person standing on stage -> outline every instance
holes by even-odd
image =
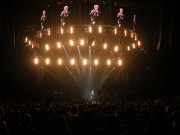
[[[91,23],[89,24],[94,25],[95,25],[96,21],[96,17],[99,16],[100,12],[99,10],[99,6],[98,5],[94,5],[94,9],[91,10],[90,15],[92,15],[91,18]]]
[[[121,27],[122,25],[122,21],[124,17],[123,12],[123,8],[121,8],[120,7],[119,12],[117,15],[118,19],[117,23],[118,21],[118,27]]]
[[[94,101],[95,92],[92,90],[90,94],[90,101]]]
[[[42,15],[40,20],[41,22],[41,29],[42,31],[45,27],[46,29],[46,21],[47,19],[46,12],[47,11],[43,10]]]
[[[70,12],[68,10],[68,6],[64,6],[64,10],[62,11],[60,15],[61,17],[61,26],[63,26],[67,25],[67,17],[68,17]]]

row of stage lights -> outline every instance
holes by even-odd
[[[135,49],[136,47],[140,47],[141,46],[141,42],[139,41],[136,42],[138,43],[132,43],[132,45],[127,45],[127,50],[129,51],[132,49],[130,48]],[[32,40],[28,40],[27,36],[25,40],[26,44],[28,41],[28,45],[32,47],[33,49],[35,45],[30,41]],[[64,49],[64,45],[61,44],[61,42],[57,42],[56,44],[56,48],[59,49],[63,47]],[[44,50],[47,51],[49,51],[51,47],[49,44],[45,44],[44,46]],[[75,44],[75,41],[71,39],[69,40],[69,44],[72,48]],[[80,46],[84,46],[85,45],[85,41],[84,39],[80,39]],[[103,43],[102,47],[103,49],[107,49],[108,48],[108,44],[107,43]],[[113,49],[115,51],[113,52],[118,52],[119,48],[118,44],[117,46],[116,44]],[[95,46],[95,41],[92,41],[92,42],[91,46]],[[79,47],[79,45],[76,46]]]
[[[79,32],[77,29],[76,32],[73,26],[72,26],[68,28],[59,27],[58,30],[58,34],[62,35],[65,34],[74,34]],[[92,34],[95,33],[102,34],[106,31],[102,26],[98,26],[97,29],[95,29],[91,26],[86,27],[88,28],[84,28],[86,33]],[[43,34],[49,36],[53,35],[50,33],[52,33],[51,28],[47,28],[47,30],[37,32],[37,36],[38,38],[42,38],[43,36]],[[137,40],[137,36],[135,32],[133,31],[128,32],[127,28],[126,30],[125,28],[123,32],[124,34],[124,36],[128,36],[129,33],[132,39],[133,37],[136,41]],[[114,27],[113,30],[111,30],[113,34],[118,35],[119,31],[117,30],[120,30],[116,27]]]
[[[106,65],[109,66],[113,65],[115,62],[117,66],[121,66],[122,65],[122,61],[123,60],[119,59],[115,61],[111,60],[112,59],[107,59],[106,61]],[[44,59],[43,63],[47,65],[50,65],[51,61],[50,58],[45,58],[47,59]],[[69,64],[73,66],[74,64],[75,66],[76,62],[75,58],[72,58],[69,63]],[[96,66],[98,66],[100,63],[99,59],[94,59],[93,64]],[[89,65],[88,60],[87,59],[83,59],[82,62],[82,63],[84,66]],[[63,65],[63,61],[60,57],[58,60],[57,58],[57,64],[59,65]],[[34,64],[38,65],[40,62],[39,58],[34,58]]]
[[[138,40],[137,45],[134,43],[130,46],[130,45],[127,46],[127,50],[130,51],[132,47],[133,50],[134,48],[135,50],[136,46],[140,47],[141,45],[140,40],[139,42]],[[47,51],[51,50],[50,49],[50,45],[48,44],[46,44],[44,49]],[[119,48],[118,44],[117,46],[116,44],[113,49],[115,51],[113,52],[118,52]],[[59,49],[63,47],[64,49],[64,45],[62,46],[60,42],[57,42],[57,48],[59,48]],[[108,44],[106,43],[104,43],[102,47],[103,49],[107,49],[108,48]],[[73,40],[71,40],[69,41],[70,45],[70,46],[74,46],[74,44]],[[79,44],[82,46],[84,45],[84,40],[81,41],[83,42]],[[95,44],[94,40],[92,43],[92,46],[96,45]],[[77,47],[79,47],[78,45]]]

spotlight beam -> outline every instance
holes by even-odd
[[[81,52],[79,46],[77,46],[78,50],[79,59],[82,60],[82,57]]]
[[[76,64],[75,63],[76,71],[78,74],[79,77],[81,74],[81,72],[78,64]]]
[[[43,67],[42,66],[42,70],[43,70],[48,73],[48,74],[52,76],[58,80],[61,81],[59,77],[58,79],[58,76],[52,72],[51,72]]]
[[[89,46],[89,63],[91,63],[91,46]]]
[[[68,67],[66,67],[66,69],[70,75],[75,81],[76,82],[78,83],[78,81],[75,75],[72,73]]]
[[[103,75],[101,79],[97,85],[96,90],[97,88],[97,91],[101,89],[103,85],[111,74],[115,69],[114,66],[110,71],[106,70],[104,73],[106,74],[104,75]]]
[[[69,61],[70,61],[68,53],[65,47],[63,47],[63,49],[68,60]]]

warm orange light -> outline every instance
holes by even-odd
[[[58,64],[61,65],[62,65],[62,59],[59,58],[58,60]]]
[[[127,36],[127,32],[128,31],[124,30],[124,35]]]
[[[107,49],[107,43],[104,43],[103,48],[106,49]]]
[[[49,48],[49,45],[47,44],[45,46],[45,48],[48,52]]]
[[[73,59],[75,58],[71,59],[71,65],[74,65],[75,63],[75,59]]]
[[[117,28],[114,29],[114,34],[117,34]]]
[[[61,48],[61,43],[59,42],[57,42],[57,47],[60,48]]]
[[[115,52],[117,52],[119,48],[117,47],[119,46],[115,46],[114,49]]]
[[[131,38],[133,38],[133,33],[131,31]]]
[[[46,57],[45,62],[48,66],[50,63],[50,62],[49,58],[47,58]]]
[[[92,44],[93,47],[95,45],[95,41],[93,41]]]
[[[61,29],[61,34],[65,33],[64,32],[64,29],[62,27]]]
[[[85,39],[81,39],[80,41],[80,45],[83,46],[85,41],[83,40]]]
[[[107,61],[107,65],[111,65],[111,60],[109,58]]]
[[[29,43],[30,46],[31,44],[31,40],[30,39],[28,43]]]
[[[72,47],[74,45],[74,41],[71,39],[69,42],[69,43]]]
[[[51,32],[49,28],[48,31],[47,35],[50,36]]]
[[[138,46],[141,46],[141,42],[139,40],[138,42]]]
[[[92,28],[91,25],[88,29],[89,33],[92,33]]]
[[[130,47],[128,45],[127,47],[128,51],[130,51]]]
[[[118,60],[118,65],[122,65],[122,60]]]
[[[42,37],[42,33],[40,31],[39,36],[41,39]]]
[[[35,58],[34,61],[35,64],[38,64],[39,63],[39,59],[37,58]]]
[[[27,36],[25,39],[25,42],[29,41],[28,40]]]
[[[133,42],[132,46],[135,50],[135,44]]]
[[[70,32],[72,35],[73,31],[73,27],[70,27]]]
[[[94,65],[96,65],[97,66],[99,62],[98,63],[98,59],[95,59],[94,61]]]
[[[85,59],[83,59],[83,65],[87,65],[87,60]]]
[[[99,27],[98,29],[99,33],[102,33],[102,27]]]

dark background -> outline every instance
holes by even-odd
[[[107,83],[104,87],[111,89],[117,89],[124,92],[139,91],[144,94],[148,94],[155,95],[153,94],[178,95],[180,81],[179,72],[178,33],[178,8],[176,2],[168,2],[157,0],[153,0],[149,1],[145,0],[112,0],[114,1],[107,0],[103,2],[98,0],[94,1],[72,0],[28,0],[22,0],[10,2],[7,5],[5,0],[2,0],[0,4],[1,5],[0,20],[0,37],[1,63],[0,67],[1,71],[0,80],[1,78],[0,93],[3,94],[14,94],[26,91],[42,91],[46,89],[66,89],[71,88],[71,84],[65,86],[55,78],[48,75],[40,81],[38,81],[38,77],[37,70],[30,61],[30,54],[26,53],[25,48],[23,43],[25,34],[30,31],[34,32],[40,29],[40,18],[43,10],[46,9],[47,13],[49,27],[55,27],[60,25],[60,20],[59,15],[65,5],[69,5],[70,17],[70,24],[74,25],[89,24],[90,20],[89,12],[93,7],[94,4],[99,4],[101,13],[98,22],[99,24],[108,25],[116,25],[117,19],[116,15],[121,6],[124,10],[124,14],[126,18],[123,28],[124,27],[132,29],[132,18],[135,13],[137,16],[137,33],[142,37],[144,45],[144,51],[137,56],[129,65],[126,69],[128,80],[121,77],[121,74],[117,75],[119,78],[112,83]]]

